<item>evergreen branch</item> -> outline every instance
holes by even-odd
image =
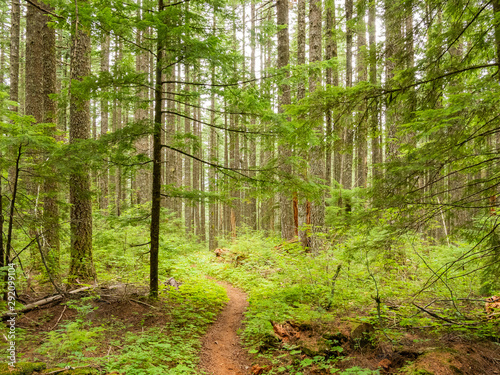
[[[226,167],[219,164],[212,163],[203,159],[197,157],[181,150],[168,145],[161,145],[162,148],[167,148],[171,150],[179,153],[191,158],[192,159],[215,168],[219,170],[224,173],[223,171],[226,170],[233,172],[252,181],[259,182],[266,182],[261,180],[251,177],[239,171],[244,171],[253,172],[260,171],[255,169],[236,168]],[[230,177],[234,178],[234,176],[227,174]]]
[[[495,67],[499,67],[499,63],[492,63],[490,64],[477,65],[464,68],[443,74],[439,76],[425,80],[418,81],[412,84],[397,88],[393,89],[388,89],[382,90],[378,93],[372,96],[368,96],[365,98],[377,98],[389,94],[407,90],[407,89],[422,85],[429,83],[454,75],[462,73],[467,71],[486,68]]]
[[[218,84],[195,82],[173,81],[164,81],[160,82],[163,84],[174,83],[172,84],[191,85],[197,86],[216,87],[229,87],[243,85],[248,83],[252,83],[257,81],[275,77],[279,75],[277,74],[272,74],[274,75],[260,77],[238,82],[232,83]]]
[[[171,114],[176,115],[183,118],[197,122],[204,125],[226,131],[239,133],[252,134],[271,136],[275,136],[276,134],[271,133],[267,133],[252,131],[250,131],[242,129],[232,129],[219,126],[202,121],[178,112],[173,111],[163,110],[162,113]]]
[[[31,0],[25,0],[27,3],[33,6],[43,12],[52,16],[60,19],[64,19],[65,18],[59,15],[58,15],[47,9],[43,8],[42,7]]]
[[[491,0],[489,0],[474,16],[469,22],[461,31],[459,34],[447,47],[435,60],[428,64],[426,68],[424,69],[427,69],[430,65],[435,64],[444,56],[444,54],[448,52],[450,48],[454,45],[463,34],[472,24],[482,12],[490,3],[491,5]]]

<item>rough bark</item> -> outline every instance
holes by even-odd
[[[375,98],[370,105],[370,127],[372,162],[371,161],[372,169],[372,180],[380,177],[380,167],[378,166],[382,161],[382,151],[380,145],[380,134],[378,116],[378,102]],[[376,46],[376,13],[375,2],[374,0],[370,0],[369,5],[369,17],[368,21],[369,41],[369,62],[370,66],[369,71],[369,80],[372,85],[377,85],[377,69]]]
[[[353,146],[354,138],[353,119],[347,115],[344,122],[345,126],[343,140],[343,149],[344,153],[343,157],[342,176],[342,185],[344,189],[351,189],[352,185],[353,165]],[[353,0],[345,0],[346,26],[346,88],[352,87],[352,58],[353,36],[352,18],[353,16]]]
[[[278,58],[277,65],[278,69],[282,69],[289,64],[289,50],[288,13],[288,0],[277,0],[277,24],[279,28],[278,35]],[[281,224],[281,235],[283,239],[288,240],[294,238],[294,232],[293,209],[292,200],[288,191],[282,191],[279,196],[280,202]],[[279,144],[278,151],[280,159],[282,179],[282,188],[286,183],[286,179],[292,174],[292,169],[289,160],[291,156],[291,147],[286,144]],[[289,84],[281,83],[279,88],[278,107],[278,113],[285,113],[285,106],[291,103],[290,89]],[[288,78],[289,72],[282,74],[283,78]],[[282,118],[282,121],[289,121],[289,119]]]
[[[10,71],[9,75],[10,79],[10,100],[16,102],[19,100],[19,66],[20,32],[20,5],[19,0],[11,0],[11,19],[10,42]],[[10,109],[17,112],[18,106],[14,106]]]
[[[105,164],[99,179],[99,208],[106,213],[108,209],[109,201],[108,197],[109,193],[108,187],[109,183],[109,172],[106,164]],[[100,69],[102,73],[109,73],[110,35],[106,33],[101,42],[101,54]],[[101,137],[109,131],[109,123],[108,100],[105,98],[101,98],[100,105],[101,129]]]
[[[216,199],[211,198],[209,201],[209,250],[215,250],[218,246],[217,238],[219,234],[219,205]],[[209,147],[209,154],[210,162],[214,163],[217,159],[218,149],[218,135],[215,128],[210,127],[209,132],[210,132]],[[215,167],[209,167],[208,175],[210,192],[215,193],[217,192],[217,183],[218,175]],[[212,91],[210,101],[211,99],[210,107],[211,109],[210,120],[211,125],[215,123],[215,93]],[[215,81],[215,66],[211,66],[211,80],[213,84]],[[214,14],[213,19],[213,30],[216,26],[216,19]]]
[[[362,187],[366,187],[367,179],[367,139],[368,135],[367,122],[365,118],[366,103],[361,103],[359,110],[356,116],[357,120],[356,139],[356,182],[355,186]],[[357,33],[357,56],[356,60],[357,82],[362,82],[367,80],[366,47],[366,25],[365,21],[366,7],[366,0],[358,0],[357,8],[358,12],[357,16],[358,22],[356,31]]]
[[[77,278],[81,281],[92,281],[96,278],[92,256],[92,205],[89,172],[85,165],[80,165],[70,179],[70,196],[71,210],[70,215],[71,241],[69,278],[73,280]],[[90,55],[91,51],[90,38],[90,31],[84,28],[82,23],[75,21],[73,27],[71,53],[71,81],[78,81],[90,74]],[[72,86],[70,102],[70,143],[75,144],[90,137],[90,104],[88,100],[82,99]]]
[[[52,173],[44,178],[43,187],[44,196],[43,209],[43,232],[41,238],[41,242],[43,254],[46,260],[47,266],[53,278],[58,278],[59,270],[59,260],[60,244],[59,233],[60,229],[59,216],[58,195],[59,187],[57,181],[57,177]],[[56,103],[50,96],[55,94],[57,81],[56,74],[56,37],[54,28],[49,27],[48,23],[50,20],[47,15],[43,15],[42,41],[43,59],[43,122],[48,123],[54,123],[53,127],[47,130],[49,136],[56,137],[55,133],[57,120],[57,107]],[[45,8],[51,9],[47,4]]]
[[[311,0],[309,16],[310,30],[309,38],[310,42],[310,63],[320,62],[322,55],[322,23],[321,0]],[[318,144],[312,147],[310,157],[310,173],[316,179],[321,181],[325,179],[325,151],[323,141],[324,133],[322,117],[318,119],[314,119],[317,123],[315,131],[318,140]],[[322,241],[316,234],[323,231],[325,212],[325,196],[323,191],[320,191],[311,204],[311,222],[313,234],[310,243],[312,251],[317,252],[321,249]],[[309,78],[309,90],[312,94],[321,83],[320,75],[321,73],[319,68],[313,69]]]

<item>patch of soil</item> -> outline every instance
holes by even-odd
[[[217,319],[210,328],[203,340],[203,347],[201,355],[200,367],[211,375],[243,375],[249,373],[251,364],[247,353],[243,348],[236,332],[242,327],[243,314],[248,305],[246,294],[239,290],[225,283],[221,283],[226,289],[229,301],[220,313]]]
[[[107,326],[112,325],[112,329],[104,331],[106,335],[100,343],[102,350],[86,354],[96,357],[103,357],[113,353],[116,348],[108,343],[114,338],[122,337],[128,332],[140,332],[150,327],[164,326],[169,317],[162,311],[156,308],[145,297],[147,289],[142,287],[123,286],[123,288],[105,289],[99,289],[95,299],[88,302],[95,310],[86,315],[85,319],[91,321],[93,326]],[[78,317],[78,312],[74,309],[67,306],[58,302],[42,306],[24,314],[20,314],[16,320],[16,327],[26,330],[26,339],[18,342],[17,351],[22,354],[23,361],[31,362],[36,359],[50,364],[49,358],[37,351],[44,341],[44,336],[40,333],[58,330],[63,325],[73,321]],[[77,302],[79,296],[74,296]]]

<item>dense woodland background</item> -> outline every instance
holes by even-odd
[[[124,248],[131,248],[142,262],[149,255],[151,296],[158,294],[158,263],[172,233],[205,243],[213,251],[221,240],[257,230],[298,244],[315,256],[345,242],[353,234],[364,235],[361,246],[383,250],[389,258],[398,257],[396,242],[407,236],[416,236],[424,243],[466,247],[436,273],[461,270],[480,279],[481,294],[493,293],[499,288],[500,254],[498,232],[499,126],[500,1],[411,1],[289,1],[263,2],[111,0],[65,1],[14,0],[2,3],[0,38],[1,131],[0,148],[0,265],[13,262],[22,267],[26,280],[36,274],[61,289],[61,282],[91,282],[97,277],[95,263],[110,261],[107,267],[118,267],[120,262],[94,255],[96,240],[102,249],[105,230],[125,222],[142,228],[143,243],[122,231]]]
[[[0,307],[7,305],[8,265],[14,262],[17,311],[16,348],[20,358],[60,366],[90,366],[93,371],[133,374],[199,374],[200,339],[227,299],[224,288],[205,276],[229,282],[247,293],[249,302],[241,335],[252,360],[271,374],[355,373],[456,374],[494,373],[498,370],[499,302],[487,297],[500,296],[500,224],[498,216],[500,173],[500,0],[299,0],[295,1],[197,0],[12,0],[0,4],[0,271],[4,278]],[[22,310],[31,303],[55,292],[65,297],[44,309]],[[87,286],[88,296],[68,292]]]

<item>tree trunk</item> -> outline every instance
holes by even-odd
[[[58,278],[59,274],[59,262],[60,244],[59,233],[60,229],[59,218],[58,194],[59,188],[57,181],[57,177],[53,174],[45,177],[43,185],[44,198],[43,207],[43,225],[42,248],[49,272],[53,273],[48,277]],[[54,123],[53,127],[48,129],[48,135],[54,138],[56,133],[57,113],[57,107],[56,103],[50,96],[56,94],[56,37],[54,28],[49,27],[48,23],[50,20],[47,15],[43,15],[43,20],[42,37],[43,43],[42,47],[43,51],[43,121],[46,123]],[[45,7],[50,9],[47,4]]]
[[[184,201],[184,210],[185,226],[186,234],[191,234],[193,229],[192,203],[187,197]],[[184,156],[184,180],[183,184],[186,189],[192,190],[192,183],[191,178],[192,174],[191,167],[191,158],[188,156]],[[188,138],[191,133],[191,123],[187,116],[184,120],[184,133],[186,137],[185,140],[187,142],[187,146],[185,150],[188,154],[192,154],[192,149],[191,145],[192,141]],[[185,65],[185,82],[188,82],[190,78],[189,66]],[[190,108],[186,102],[184,108],[184,112],[188,117],[190,113]],[[186,95],[189,95],[190,87],[189,85],[185,85],[184,90],[186,93]]]
[[[82,281],[92,282],[96,276],[92,256],[92,204],[90,186],[90,178],[88,170],[85,165],[80,165],[78,169],[70,178],[70,198],[71,208],[70,217],[71,237],[70,266],[69,277],[72,281],[78,278]],[[91,51],[90,38],[90,32],[77,19],[73,24],[71,60],[71,81],[80,80],[91,73],[90,56]],[[88,139],[90,135],[90,102],[82,98],[72,89],[70,101],[70,143],[76,144],[82,140]]]
[[[310,63],[321,62],[322,50],[322,27],[321,0],[311,0],[309,17],[310,27],[309,42],[310,40]],[[322,240],[316,235],[323,231],[325,212],[325,196],[323,191],[320,191],[311,204],[311,209],[310,213],[313,235],[310,243],[312,251],[318,252],[322,245]],[[318,141],[318,145],[313,146],[311,150],[310,167],[310,172],[313,177],[320,181],[325,180],[325,156],[323,142],[323,138],[324,134],[322,118],[312,120],[318,122],[315,130]],[[321,73],[320,68],[314,68],[309,78],[309,90],[312,94],[321,83],[320,77]]]
[[[155,79],[155,103],[154,101],[155,110],[153,140],[153,163],[152,186],[152,201],[151,216],[150,239],[150,297],[155,299],[158,298],[158,273],[159,251],[160,229],[161,197],[161,183],[162,179],[161,172],[162,110],[163,95],[162,94],[162,78],[164,47],[163,45],[165,36],[159,30],[157,38],[156,72]],[[159,0],[158,7],[159,12],[162,13],[164,8],[163,0]]]
[[[17,103],[19,99],[19,64],[20,34],[20,5],[19,0],[11,0],[11,20],[10,43],[10,71],[9,75],[10,79],[10,100]],[[11,106],[11,111],[18,111],[18,106]]]
[[[277,24],[279,29],[278,34],[278,60],[277,65],[278,69],[282,69],[289,64],[289,50],[288,11],[288,0],[277,0]],[[281,232],[282,239],[288,240],[292,239],[295,233],[294,229],[293,210],[292,200],[288,189],[280,192]],[[286,180],[292,175],[292,169],[289,160],[291,156],[291,146],[280,144],[278,147],[278,152],[280,159],[281,171],[283,178],[281,185],[282,187],[286,184]],[[284,106],[291,104],[290,88],[288,84],[281,83],[279,88],[278,107],[278,112],[282,114],[285,112]],[[289,76],[288,71],[283,77],[286,80]],[[281,121],[289,121],[289,119],[282,118]]]
[[[353,119],[346,115],[344,122],[345,123],[343,148],[344,150],[342,172],[342,184],[344,189],[352,189],[353,161],[353,144],[354,140]],[[353,0],[345,0],[346,24],[346,88],[352,87],[352,56],[353,34],[353,29],[351,24],[353,13]]]
[[[367,178],[367,141],[368,133],[367,124],[365,117],[366,104],[363,102],[360,106],[356,116],[357,120],[356,143],[356,182],[355,186],[366,188]],[[365,12],[366,0],[359,0],[357,6],[358,12],[357,16],[358,20],[357,29],[357,56],[356,60],[357,70],[357,79],[358,83],[367,80],[366,47],[366,33]]]
[[[382,161],[382,155],[378,117],[378,102],[376,98],[370,103],[370,112],[369,116],[370,122],[371,146],[372,160],[371,164],[372,166],[372,181],[380,177],[380,169],[379,165]],[[369,61],[370,65],[369,76],[369,80],[372,85],[377,85],[377,69],[376,46],[376,10],[374,1],[369,1],[369,18],[368,22],[369,38]]]
[[[109,176],[106,162],[99,178],[99,208],[105,213],[107,213],[109,203],[108,198],[109,191],[108,190]],[[101,44],[101,57],[100,68],[102,73],[109,73],[109,63],[110,41],[110,37],[107,33],[103,38]],[[101,114],[100,112],[101,122],[101,136],[105,135],[109,129],[109,124],[108,101],[106,98],[101,98],[100,106]]]

